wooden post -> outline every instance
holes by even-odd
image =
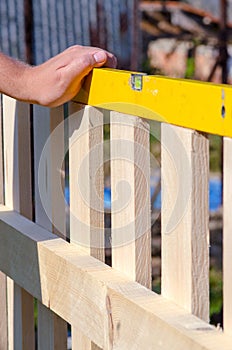
[[[35,222],[52,232],[62,231],[62,229],[56,230],[53,224],[59,214],[59,224],[65,227],[65,215],[64,198],[56,197],[58,182],[58,176],[55,176],[56,172],[60,170],[60,182],[62,187],[63,176],[62,171],[58,166],[57,159],[54,150],[56,146],[56,153],[60,155],[64,154],[64,142],[62,136],[62,132],[60,139],[54,138],[49,138],[53,141],[47,144],[45,161],[41,166],[41,155],[44,147],[51,133],[55,128],[63,119],[63,110],[59,108],[52,110],[35,105],[34,110],[34,156],[35,178]],[[38,350],[54,350],[66,350],[67,346],[67,325],[65,321],[38,302]],[[41,192],[41,176],[45,186],[43,189],[46,192]],[[46,195],[46,207],[43,201],[43,195]],[[57,215],[54,209],[60,207]],[[64,235],[64,231],[59,233]]]
[[[178,127],[162,124],[162,131],[162,233],[162,295],[174,301],[195,315],[208,322],[209,318],[209,247],[208,224],[208,192],[209,170],[209,159],[208,140],[206,136],[195,131]]]
[[[75,103],[70,103],[69,116],[69,168],[70,190],[70,241],[85,249],[89,254],[102,261],[105,259],[104,248],[104,191],[103,164],[103,114],[97,109],[89,106],[84,107]],[[94,344],[77,329],[72,328],[72,349],[77,350],[100,349]],[[91,331],[88,333],[91,339]]]
[[[149,288],[151,287],[151,232],[150,228],[151,224],[150,219],[150,169],[149,136],[149,124],[145,121],[137,117],[130,116],[115,112],[111,112],[111,180],[112,222],[112,267],[116,268],[124,273],[133,280]]]
[[[232,138],[224,138],[224,155],[223,184],[223,236],[223,324],[224,330],[227,334],[232,335],[232,303],[231,299],[232,277],[232,264],[231,260],[232,240],[231,234],[232,224],[231,206],[232,202],[232,175],[231,171],[232,157]]]

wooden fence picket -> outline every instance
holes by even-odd
[[[50,132],[52,135],[50,143],[51,161],[51,200],[52,222],[52,232],[57,235],[65,239],[66,239],[67,235],[66,229],[65,194],[65,153],[64,126],[64,110],[63,105],[59,107],[50,109]]]
[[[31,105],[21,102],[16,102],[16,110],[18,121],[18,153],[19,175],[19,208],[20,214],[33,221],[33,206],[32,183],[32,169],[31,136]],[[34,298],[28,292],[21,288],[22,317],[22,328],[23,332],[22,339],[22,349],[34,350],[35,346],[34,312]]]
[[[231,293],[232,283],[231,285],[232,267],[231,258],[232,240],[231,236],[232,222],[231,208],[232,202],[232,174],[231,170],[232,158],[232,139],[224,137],[224,144],[223,177],[223,327],[225,332],[231,336],[232,334],[232,306]]]
[[[58,166],[55,155],[53,159],[51,153],[51,149],[61,155],[60,156],[64,155],[64,142],[62,138],[59,140],[56,139],[56,145],[54,145],[52,141],[48,145],[46,158],[41,171],[43,172],[42,176],[45,181],[46,201],[46,209],[41,199],[41,195],[39,185],[39,167],[41,164],[41,154],[46,143],[51,133],[55,128],[63,119],[63,109],[59,108],[52,110],[43,107],[35,106],[34,109],[34,161],[35,183],[35,222],[51,232],[56,231],[53,224],[53,220],[57,220],[58,217],[63,229],[65,226],[65,213],[64,198],[60,197],[56,198],[55,192],[56,194],[58,183],[57,176],[53,179],[54,174],[62,169],[57,169]],[[39,302],[38,303],[38,350],[42,350],[46,349],[51,350],[67,350],[67,326],[66,322]],[[60,204],[60,208],[56,216],[53,208],[57,208]],[[60,174],[60,184],[64,179],[63,174]],[[57,150],[53,150],[55,146]]]
[[[104,245],[104,191],[103,156],[103,114],[97,109],[92,107],[80,105],[75,103],[70,103],[69,108],[69,170],[70,192],[70,241],[76,244],[86,251],[87,253],[104,262],[105,258]],[[77,329],[72,327],[72,349],[77,350],[100,349],[97,345],[93,343]]]
[[[18,102],[11,98],[4,96],[3,103],[3,116],[4,160],[5,188],[5,204],[10,208],[19,212],[23,215],[32,220],[31,170],[30,147],[30,114],[28,105]],[[8,278],[7,283],[8,324],[8,343],[9,349],[13,349],[17,345],[17,349],[34,349],[35,344],[34,335],[34,298]],[[21,182],[24,178],[24,183]]]
[[[14,159],[14,151],[13,146],[15,141],[14,139],[15,117],[15,109],[13,106],[13,111],[11,110],[10,105],[10,101],[7,97],[3,96],[3,102],[2,100],[3,110],[3,124],[4,162],[4,172],[5,176],[4,180],[5,194],[5,205],[9,206],[12,209],[16,208],[16,210],[20,208],[13,203],[13,195],[11,187],[15,186],[17,182],[17,176],[15,176],[16,180],[14,183],[13,179],[12,168],[14,160],[15,162],[15,168],[17,163]],[[15,340],[20,344],[22,339],[21,338],[14,337],[15,333],[14,326],[14,316],[13,312],[14,302],[14,283],[7,276],[6,285],[7,311],[7,333],[8,349],[13,350]],[[21,318],[21,312],[15,317]],[[18,192],[16,187],[15,196]],[[13,105],[17,102],[12,102]]]
[[[149,124],[145,121],[138,117],[128,116],[115,112],[111,112],[111,142],[110,146],[111,150],[111,214],[112,218],[111,222],[112,250],[112,266],[124,273],[133,280],[138,282],[148,288],[151,288],[151,232],[150,228],[151,224],[150,211],[150,164],[149,141]]]
[[[208,224],[209,219],[208,196],[209,166],[209,153],[208,140],[206,136],[193,130],[162,124],[162,136],[161,140],[162,146],[162,177],[162,264],[162,294],[198,317],[208,322],[209,320],[209,247]]]

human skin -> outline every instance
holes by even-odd
[[[90,73],[92,69],[103,66],[112,68],[116,67],[117,61],[114,55],[104,50],[98,48],[75,45],[70,47],[61,53],[57,55],[40,65],[36,66],[31,66],[0,53],[0,92],[22,101],[38,104],[45,106],[52,107],[58,106],[72,99],[77,94],[81,87],[84,78]]]

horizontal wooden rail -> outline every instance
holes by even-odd
[[[130,281],[125,276],[92,257],[75,245],[68,243],[4,206],[0,206],[0,264],[2,271],[12,278],[22,287],[60,316],[81,330],[86,336],[91,338],[96,344],[105,349],[173,349],[206,350],[231,349],[231,338],[162,297],[157,295],[135,282]],[[25,248],[29,254],[25,256]]]
[[[205,132],[232,137],[232,87],[225,85],[218,85],[210,83],[192,81],[168,78],[156,76],[149,76],[139,73],[108,69],[94,69],[92,75],[89,76],[84,86],[76,97],[75,101],[107,109],[138,116],[148,119],[160,121]]]

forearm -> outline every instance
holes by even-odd
[[[86,47],[76,45],[67,49],[61,53],[40,65],[34,67],[13,59],[0,53],[0,92],[22,101],[40,104],[46,106],[52,107],[60,105],[70,100],[77,94],[81,87],[84,77],[89,74],[92,69],[96,67],[100,67],[104,65],[110,67],[116,67],[116,59],[112,54],[98,48]]]
[[[0,92],[20,100],[29,101],[29,87],[28,76],[29,70],[31,70],[30,66],[24,63],[17,60],[11,58],[1,53],[0,54]]]

